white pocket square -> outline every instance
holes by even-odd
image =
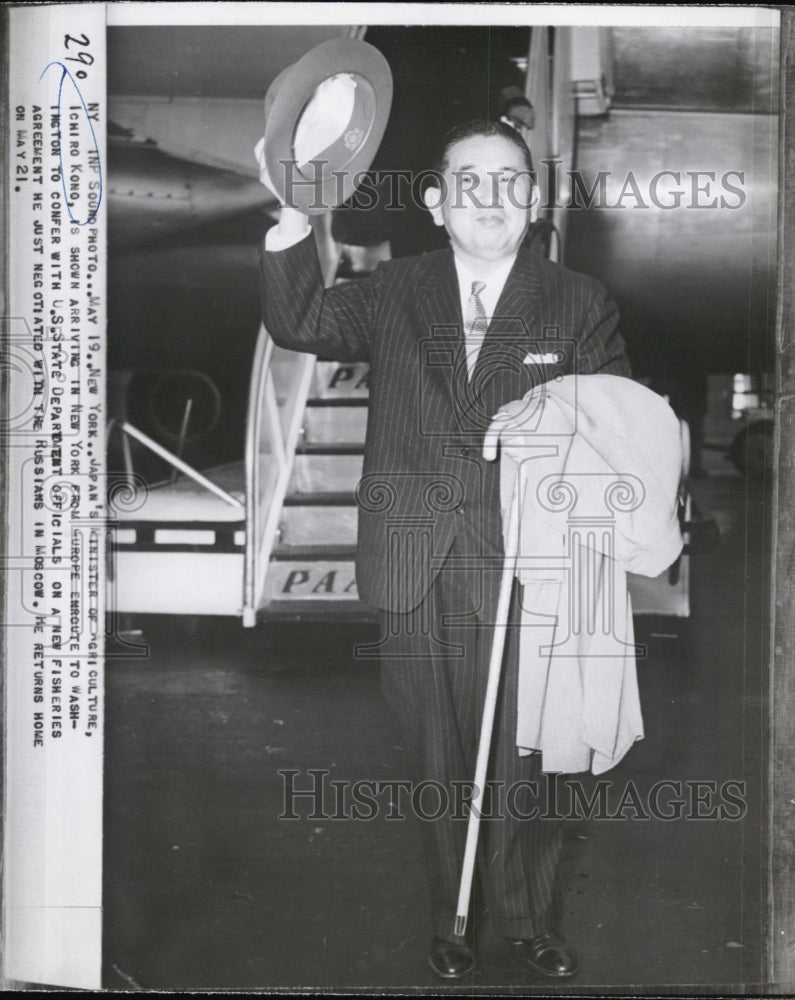
[[[529,352],[522,363],[529,364],[554,364],[559,363],[562,359],[559,352],[539,353]]]

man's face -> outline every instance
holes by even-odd
[[[446,191],[430,188],[426,195],[426,203],[436,224],[446,227],[454,251],[465,263],[475,266],[494,266],[517,252],[531,219],[532,185],[522,153],[513,143],[501,136],[474,136],[460,141],[449,150],[444,177]]]

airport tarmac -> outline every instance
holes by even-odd
[[[104,886],[104,986],[113,990],[273,990],[531,994],[759,992],[766,879],[763,800],[767,698],[768,519],[762,486],[745,482],[718,452],[707,452],[709,476],[693,482],[693,494],[722,530],[718,547],[691,560],[691,619],[636,619],[637,634],[649,654],[637,662],[646,735],[607,777],[611,807],[603,818],[570,820],[557,891],[563,931],[580,958],[578,978],[558,986],[529,971],[495,935],[474,894],[479,954],[474,974],[452,986],[438,981],[426,962],[431,935],[430,911],[415,818],[386,819],[390,809],[380,808],[372,819],[336,819],[330,783],[406,778],[397,736],[381,699],[376,663],[353,657],[352,646],[375,639],[374,625],[339,623],[265,623],[247,631],[234,619],[140,617],[124,624],[140,629],[141,655],[107,660]],[[661,782],[674,782],[660,801],[670,804],[678,788],[686,801],[680,817],[639,816]],[[306,789],[322,777],[308,772],[325,772],[327,797],[318,816],[309,797],[286,799],[288,787]],[[631,784],[641,806],[608,818]],[[298,819],[283,818],[291,804]]]

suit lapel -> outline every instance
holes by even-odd
[[[542,288],[538,266],[531,254],[521,249],[503,289],[482,345],[470,385],[473,409],[488,419],[505,403],[522,397],[533,385],[532,373],[524,362],[531,344],[541,336],[540,324]]]
[[[461,379],[466,377],[463,325],[457,276],[452,251],[448,251],[437,256],[428,269],[418,295],[420,354],[422,368],[438,379],[452,400],[457,410],[461,400],[460,387]]]

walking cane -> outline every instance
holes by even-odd
[[[503,654],[507,630],[511,595],[516,566],[518,549],[521,466],[519,464],[510,504],[505,543],[505,558],[502,571],[479,743],[473,792],[468,820],[467,834],[454,929],[456,936],[462,936],[466,929],[483,801],[496,705],[502,666]]]

